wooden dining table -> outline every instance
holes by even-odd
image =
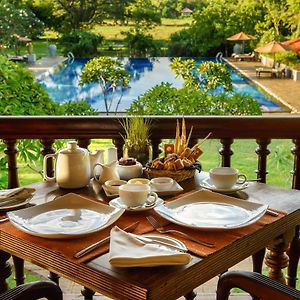
[[[192,290],[248,257],[253,255],[266,247],[270,247],[272,254],[270,258],[271,275],[282,281],[283,276],[281,272],[286,258],[284,251],[286,250],[286,238],[292,236],[296,226],[300,223],[300,191],[280,188],[252,181],[247,188],[231,195],[245,201],[254,200],[259,203],[268,204],[270,208],[279,212],[280,216],[266,216],[266,222],[248,229],[244,228],[239,231],[238,237],[225,239],[224,237],[232,235],[229,230],[217,233],[213,231],[203,234],[216,244],[216,249],[208,251],[207,255],[198,255],[191,251],[192,261],[184,266],[175,266],[119,268],[111,266],[108,259],[109,255],[107,250],[88,261],[79,262],[69,257],[63,250],[58,251],[57,244],[71,252],[73,243],[80,243],[72,239],[62,240],[49,239],[34,237],[17,229],[9,222],[0,223],[0,289],[5,289],[5,283],[9,254],[42,267],[54,273],[78,283],[88,290],[100,293],[114,299],[130,300],[137,299],[176,299],[183,295],[187,299],[193,299],[195,295]],[[71,192],[60,188],[54,183],[42,182],[30,185],[36,189],[32,202],[36,204],[42,204],[52,200],[56,197]],[[89,187],[71,191],[96,201],[107,204],[109,200],[103,192],[92,181]],[[193,178],[181,183],[184,189],[182,194],[201,189],[201,181],[208,175],[203,172]],[[146,219],[147,214],[154,213],[150,210],[140,214],[134,213],[125,213],[127,220]],[[172,196],[168,196],[164,200],[172,201]],[[91,295],[86,295],[84,299],[91,299]]]

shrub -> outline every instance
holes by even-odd
[[[88,104],[85,100],[81,100],[79,101],[69,101],[62,104],[61,107],[63,110],[65,115],[75,115],[80,116],[97,115],[100,113],[91,107],[89,103]]]
[[[0,63],[1,67],[0,72],[0,115],[49,115],[62,114],[59,104],[52,101],[45,90],[35,81],[32,73],[21,65],[9,61],[4,56],[0,56]]]
[[[70,51],[77,57],[88,57],[93,56],[97,54],[97,48],[103,41],[103,36],[94,34],[92,33],[80,31],[76,31],[72,32],[66,33],[61,37],[60,41],[63,47],[63,52],[65,56]]]
[[[127,32],[123,34],[125,34],[125,38],[124,40],[129,50],[130,56],[135,57],[156,56],[158,52],[159,51],[156,43],[151,35],[142,33],[143,32]]]
[[[182,114],[189,115],[261,115],[261,111],[259,105],[251,96],[236,94],[229,95],[225,93],[213,94],[191,88],[187,88],[177,89],[168,83],[163,83],[151,89],[143,95],[134,100],[127,112],[130,114],[147,115],[178,115]]]

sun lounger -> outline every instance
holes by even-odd
[[[236,61],[254,61],[256,60],[255,53],[251,53],[249,54],[237,54],[233,56]]]
[[[272,78],[281,78],[285,76],[285,68],[270,68],[258,67],[260,68],[256,68],[256,76],[259,77],[260,77],[261,74],[270,74]]]

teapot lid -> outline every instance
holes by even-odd
[[[59,153],[64,154],[87,154],[88,152],[88,150],[83,148],[78,147],[77,141],[68,141],[67,144],[67,148],[61,150]]]
[[[77,148],[77,141],[68,141],[67,144],[67,149],[71,151],[75,151]]]

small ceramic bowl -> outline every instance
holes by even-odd
[[[142,164],[138,162],[137,161],[135,165],[119,165],[121,164],[117,163],[117,171],[119,175],[120,179],[125,180],[129,180],[135,178],[141,177],[142,173]]]
[[[128,182],[128,183],[133,184],[150,184],[150,180],[145,178],[133,178],[132,180],[131,178]]]
[[[122,185],[126,184],[128,182],[124,180],[109,180],[104,183],[105,187],[109,193],[114,194],[119,194],[119,187]]]
[[[156,178],[152,178],[150,182],[151,184],[156,190],[161,191],[170,190],[174,183],[174,180],[172,178],[168,177],[158,177]]]

